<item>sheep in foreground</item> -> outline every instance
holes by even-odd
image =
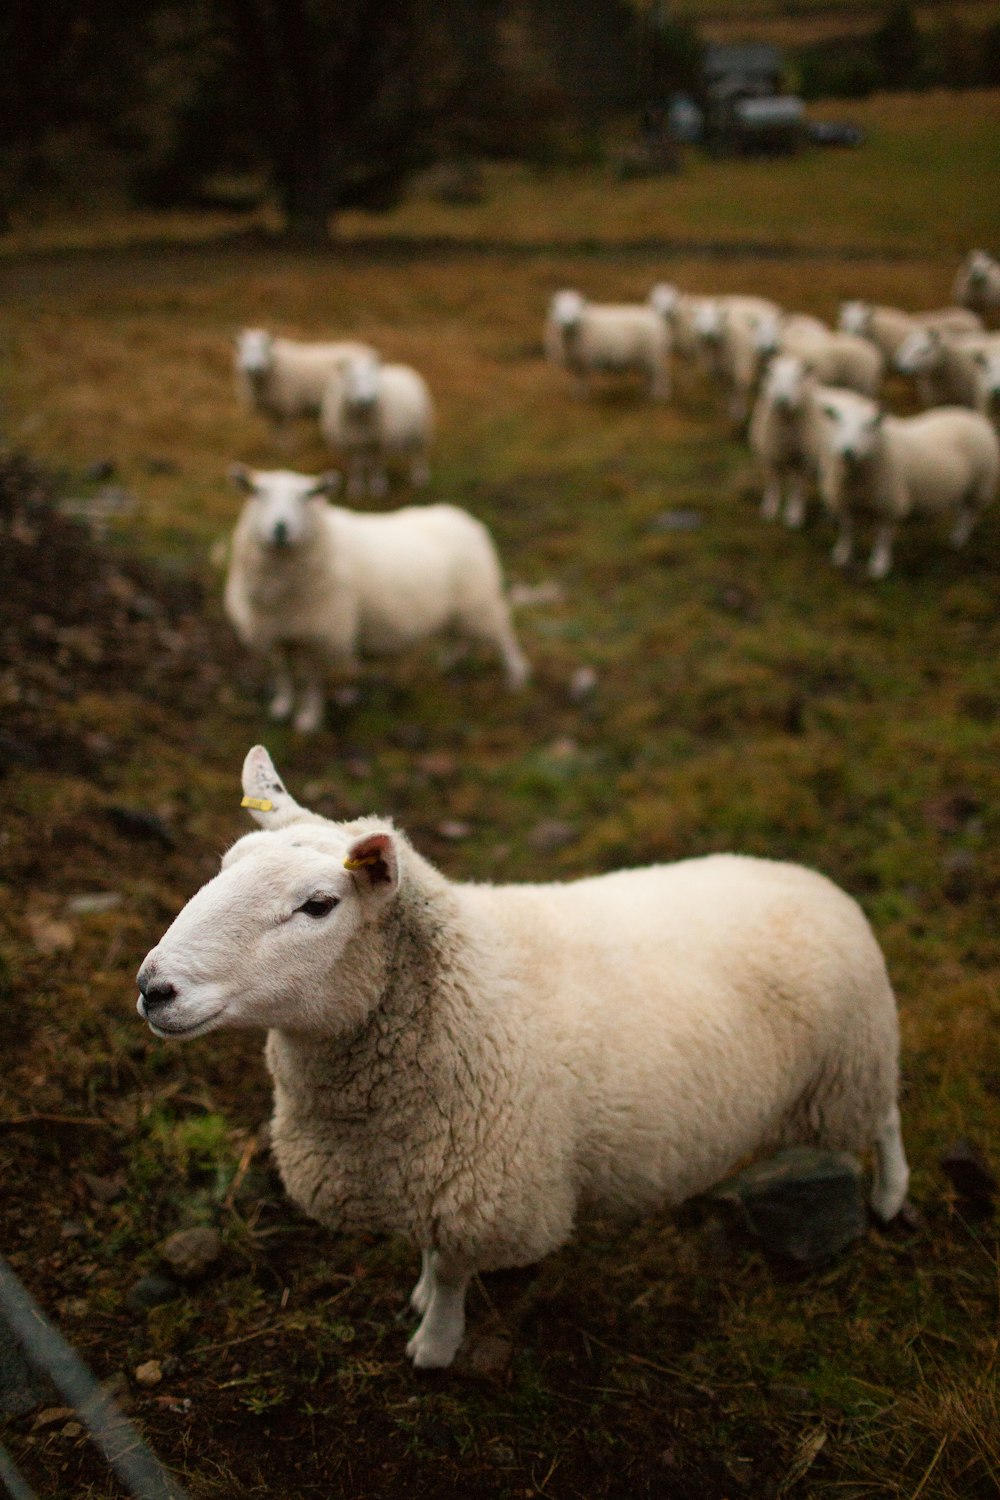
[[[322,722],[325,680],[331,672],[356,673],[359,654],[392,653],[449,628],[497,649],[512,688],[523,686],[531,672],[513,632],[497,554],[487,528],[463,510],[442,504],[368,515],[328,505],[324,499],[340,482],[337,474],[312,477],[285,471],[253,471],[237,464],[231,471],[232,482],[248,497],[234,533],[224,599],[226,612],[244,646],[275,660],[276,686],[269,712],[278,720],[291,717],[300,733],[315,731]]]
[[[766,317],[759,322],[757,333],[757,345],[761,357],[768,358],[778,353],[801,358],[821,384],[845,388],[873,397],[878,393],[884,373],[884,360],[878,348],[864,338],[847,332],[830,330],[819,320],[807,315],[792,315],[781,318]]]
[[[1000,347],[1000,335],[983,333],[977,334],[951,335],[929,328],[918,330],[909,335],[897,351],[895,362],[898,371],[915,379],[920,404],[930,407],[947,404],[976,405],[976,362],[978,354]]]
[[[563,290],[555,294],[550,303],[545,329],[545,352],[550,361],[566,369],[575,377],[578,395],[587,395],[589,378],[595,375],[641,375],[647,381],[649,396],[659,400],[669,399],[671,392],[670,363],[670,333],[664,318],[653,306],[646,304],[601,304],[589,302],[576,290]]]
[[[751,416],[748,432],[749,443],[763,471],[764,483],[760,512],[763,519],[774,520],[783,512],[786,525],[798,527],[804,523],[806,512],[806,486],[815,464],[809,440],[813,417],[813,403],[817,382],[801,359],[790,355],[777,355],[767,366]]]
[[[970,252],[957,273],[953,289],[954,300],[967,308],[972,309],[985,317],[994,316],[1000,313],[1000,262],[983,250],[978,249]]]
[[[956,548],[964,545],[983,510],[995,499],[1000,471],[1000,441],[986,417],[961,407],[941,407],[907,419],[884,415],[876,404],[857,394],[823,388],[816,403],[817,425],[814,444],[821,497],[840,525],[833,555],[834,564],[845,566],[853,554],[854,524],[859,514],[874,514],[877,529],[867,571],[874,580],[885,577],[892,567],[892,548],[899,523],[915,513],[950,516],[952,523],[951,541]]]
[[[899,309],[855,300],[841,303],[838,325],[841,330],[869,340],[879,349],[887,362],[892,363],[900,347],[909,336],[924,329],[932,329],[951,335],[982,332],[982,320],[974,312],[962,307],[948,307],[920,312],[905,312]]]
[[[327,384],[349,359],[361,356],[378,357],[368,344],[352,341],[326,342],[302,342],[275,337],[264,329],[244,329],[236,336],[235,371],[238,394],[247,406],[271,418],[280,433],[292,419],[318,416]]]
[[[276,1092],[271,1142],[287,1191],[304,1210],[334,1230],[401,1233],[423,1252],[423,1269],[411,1302],[422,1319],[407,1348],[417,1367],[446,1367],[463,1337],[465,1288],[476,1272],[530,1264],[567,1242],[582,1208],[643,1212],[679,1202],[715,1183],[747,1154],[804,1141],[875,1154],[874,1211],[889,1220],[903,1205],[908,1179],[897,1105],[898,1036],[895,1003],[881,952],[858,905],[824,877],[800,866],[723,854],[560,884],[496,885],[450,882],[385,819],[332,822],[296,805],[259,745],[243,764],[244,801],[261,827],[228,850],[220,873],[192,898],[139,969],[139,1011],[159,1037],[192,1037],[225,1026],[270,1027],[266,1055]]]
[[[388,469],[399,464],[407,465],[413,486],[425,485],[429,479],[428,452],[433,437],[434,417],[431,395],[422,376],[410,366],[396,363],[382,364],[376,356],[364,356],[348,359],[326,385],[320,413],[320,428],[329,446],[347,462],[349,498],[358,498],[367,493],[379,498],[388,491]]]

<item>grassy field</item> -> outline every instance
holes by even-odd
[[[540,318],[551,290],[572,283],[599,297],[638,297],[664,273],[693,289],[755,290],[828,317],[848,294],[921,306],[943,302],[960,252],[998,239],[996,162],[985,154],[998,97],[870,104],[870,151],[763,166],[714,164],[658,185],[514,175],[483,207],[452,213],[415,201],[385,221],[349,220],[336,250],[305,255],[262,241],[123,248],[137,226],[118,224],[118,249],[7,254],[0,291],[3,417],[9,440],[57,471],[63,497],[89,497],[88,465],[109,461],[134,505],[103,542],[45,530],[37,512],[2,509],[4,831],[0,835],[0,1017],[7,1043],[0,1095],[1,1249],[194,1497],[586,1497],[886,1496],[986,1500],[998,1487],[998,1219],[960,1198],[940,1163],[951,1142],[968,1137],[996,1166],[1000,1129],[1000,695],[1000,513],[991,514],[960,559],[930,524],[903,535],[894,574],[878,587],[829,567],[830,525],[818,517],[798,536],[757,520],[755,475],[712,390],[687,373],[666,408],[614,389],[582,404],[540,357]],[[269,1096],[257,1038],[226,1034],[174,1048],[154,1040],[135,1017],[133,975],[144,953],[240,831],[238,765],[255,739],[267,742],[294,793],[332,815],[389,811],[451,876],[538,880],[735,847],[823,868],[862,901],[885,949],[903,1015],[905,1127],[917,1217],[804,1274],[773,1262],[697,1208],[624,1228],[594,1220],[537,1271],[483,1278],[469,1300],[472,1331],[496,1335],[486,1366],[420,1380],[403,1361],[413,1254],[402,1244],[329,1236],[286,1205],[262,1145]],[[492,525],[513,582],[559,586],[516,617],[537,677],[520,699],[500,693],[493,663],[432,649],[370,668],[359,699],[310,741],[266,723],[260,674],[231,645],[209,555],[238,512],[223,475],[232,460],[316,470],[330,459],[308,427],[288,454],[234,402],[230,374],[231,330],[258,321],[297,334],[356,333],[425,370],[441,413],[432,495],[461,502]],[[70,1500],[119,1495],[83,1433],[30,1411],[2,1419],[0,1435],[41,1496]],[[162,1237],[197,1222],[220,1228],[226,1251],[210,1274],[149,1311],[135,1304],[135,1282],[159,1268]],[[753,238],[795,239],[803,253],[762,257],[739,247]],[[578,701],[569,686],[581,665],[596,672],[596,691]],[[69,903],[97,891],[119,899],[106,911]],[[678,255],[636,245],[675,236],[689,247]],[[663,515],[693,510],[700,524],[675,532]],[[145,1388],[133,1372],[156,1359],[163,1379]],[[732,246],[724,257],[694,248],[716,235]],[[440,232],[458,241],[447,253],[421,241]]]
[[[817,44],[827,38],[868,35],[885,19],[887,5],[880,0],[734,0],[688,0],[682,14],[694,20],[705,39],[714,42],[760,41],[791,48]],[[982,27],[995,20],[995,6],[988,0],[919,0],[912,8],[922,30],[954,23]]]

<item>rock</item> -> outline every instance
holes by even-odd
[[[767,1251],[806,1265],[831,1257],[864,1233],[867,1221],[859,1164],[848,1154],[796,1146],[732,1176],[713,1190],[707,1198],[737,1210],[743,1223]]]
[[[32,1423],[32,1430],[37,1431],[62,1423],[75,1417],[76,1413],[74,1408],[65,1406],[56,1406],[46,1408],[37,1414]]]
[[[173,1278],[155,1273],[150,1273],[138,1279],[129,1289],[125,1296],[126,1307],[135,1312],[144,1311],[164,1304],[179,1295],[180,1287]]]
[[[990,1213],[1000,1190],[997,1180],[980,1148],[970,1140],[962,1138],[951,1144],[941,1158],[940,1163],[961,1205],[965,1210],[978,1216]]]
[[[221,1236],[216,1229],[206,1226],[198,1226],[190,1229],[177,1231],[166,1239],[160,1247],[161,1255],[170,1265],[177,1275],[185,1279],[192,1279],[202,1276],[219,1259],[223,1248]]]
[[[38,952],[46,956],[51,956],[57,953],[71,951],[75,944],[75,931],[70,923],[54,918],[49,912],[37,910],[27,913],[27,924],[32,941]]]
[[[527,835],[527,842],[534,851],[541,853],[552,853],[572,843],[579,837],[578,830],[570,823],[554,818],[546,818],[539,821]]]
[[[166,850],[173,850],[176,846],[176,838],[161,818],[154,814],[112,803],[107,809],[107,815],[119,833],[130,839],[154,842]]]
[[[700,528],[704,520],[702,513],[692,509],[670,508],[662,511],[652,518],[649,524],[649,529],[655,532],[686,532]]]
[[[574,702],[581,703],[594,693],[598,684],[598,677],[594,668],[588,665],[582,665],[575,670],[571,677],[568,689],[570,699]]]
[[[85,915],[102,914],[114,909],[122,904],[123,898],[122,894],[118,892],[96,892],[79,895],[71,898],[66,902],[66,910],[73,915]]]
[[[75,1438],[80,1436],[83,1432],[83,1428],[81,1424],[75,1421],[71,1421],[66,1423],[60,1432],[60,1436],[67,1438]]]
[[[450,841],[460,841],[468,838],[472,831],[471,826],[466,822],[452,819],[443,821],[437,825],[436,831],[439,836]]]
[[[134,1370],[134,1378],[139,1385],[145,1388],[153,1388],[163,1380],[163,1374],[160,1362],[154,1359],[141,1364]]]
[[[472,1341],[463,1354],[461,1360],[462,1369],[468,1373],[492,1380],[502,1380],[509,1371],[513,1355],[513,1345],[510,1338],[501,1333],[483,1333]]]

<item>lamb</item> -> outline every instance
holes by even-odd
[[[839,522],[839,534],[833,553],[833,563],[844,567],[852,557],[854,520],[861,509],[875,514],[877,529],[867,571],[874,580],[884,578],[892,567],[892,547],[899,522],[916,513],[952,517],[951,543],[956,547],[964,545],[983,510],[995,499],[1000,471],[1000,440],[986,417],[961,407],[941,407],[910,418],[887,417],[875,403],[854,393],[822,389],[816,408],[819,420],[815,448],[821,497]]]
[[[892,363],[901,345],[913,333],[929,328],[949,334],[981,333],[983,325],[980,318],[966,308],[948,307],[915,313],[856,300],[841,303],[838,325],[842,331],[867,339],[879,348],[886,362]]]
[[[324,342],[302,342],[275,337],[264,329],[243,329],[236,338],[235,367],[237,391],[246,405],[270,417],[280,433],[295,418],[318,417],[324,392],[330,379],[350,357],[376,356],[376,351],[366,344],[354,341]]]
[[[1000,346],[977,351],[973,359],[974,401],[975,409],[990,419],[1000,431]]]
[[[765,483],[760,510],[762,518],[773,521],[781,512],[784,498],[784,521],[792,528],[804,524],[806,512],[806,484],[815,464],[810,439],[813,422],[813,403],[817,382],[801,359],[790,355],[778,355],[768,363],[752,413],[748,433],[749,443],[763,470]]]
[[[919,401],[927,407],[949,404],[976,405],[976,364],[978,355],[1000,347],[1000,335],[983,333],[978,334],[950,335],[934,329],[921,329],[911,334],[898,349],[895,360],[896,368],[902,373],[915,378]]]
[[[261,827],[238,840],[144,961],[138,975],[138,1010],[158,1037],[194,1037],[227,1026],[270,1028],[265,1054],[275,1087],[271,1143],[287,1192],[305,1211],[335,1231],[401,1233],[423,1252],[423,1268],[411,1301],[421,1320],[407,1350],[418,1368],[448,1367],[463,1337],[465,1288],[477,1272],[530,1264],[564,1244],[585,1206],[633,1213],[676,1204],[715,1183],[746,1155],[801,1141],[876,1154],[872,1207],[886,1221],[902,1208],[908,1179],[897,1104],[898,1036],[896,1009],[882,954],[860,907],[826,878],[800,866],[723,853],[560,884],[494,885],[451,882],[385,818],[330,821],[296,804],[260,745],[243,763],[244,804]]]
[[[320,428],[329,446],[346,461],[348,472],[347,497],[382,496],[388,491],[388,469],[397,463],[408,464],[411,483],[420,487],[429,481],[428,451],[433,437],[434,415],[430,392],[422,376],[407,364],[383,363],[375,355],[351,357],[329,381],[324,392],[320,414]]]
[[[979,249],[970,252],[957,273],[953,289],[953,297],[956,302],[986,317],[994,316],[1000,313],[1000,262],[983,250]]]
[[[663,317],[653,306],[640,304],[600,304],[587,301],[575,289],[556,292],[551,301],[545,328],[545,352],[550,361],[566,369],[575,377],[578,395],[587,395],[589,377],[599,374],[639,374],[646,379],[650,397],[666,401],[671,395],[670,360],[670,334]]]
[[[757,332],[758,349],[763,358],[778,353],[797,356],[804,360],[819,383],[854,390],[871,398],[879,392],[884,372],[884,360],[878,348],[864,338],[847,332],[830,330],[819,320],[807,315],[794,315],[778,319],[770,317],[761,320]]]
[[[327,504],[324,497],[338,488],[340,477],[334,473],[315,477],[284,471],[255,471],[235,464],[230,479],[248,497],[234,533],[224,596],[224,609],[244,646],[275,660],[276,684],[269,712],[279,721],[294,716],[295,729],[305,734],[318,729],[323,717],[325,679],[332,669],[354,674],[359,653],[391,653],[452,626],[468,638],[490,644],[500,654],[511,689],[522,687],[531,673],[513,632],[496,551],[487,529],[464,510],[441,504],[367,516]]]

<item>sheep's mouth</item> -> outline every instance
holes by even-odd
[[[145,1014],[144,1017],[151,1031],[160,1038],[173,1038],[192,1037],[211,1028],[212,1024],[222,1013],[222,1007],[220,1009],[197,1021],[186,1025],[168,1025],[160,1021],[155,1021]]]

